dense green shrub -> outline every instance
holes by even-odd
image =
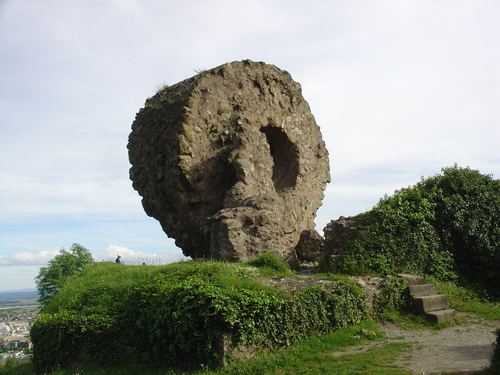
[[[73,361],[83,360],[79,356],[84,356],[93,363],[108,364],[114,364],[119,363],[120,354],[124,348],[122,336],[116,326],[117,321],[111,317],[102,315],[83,315],[65,311],[58,314],[43,314],[32,328],[30,334],[33,342],[37,343],[33,348],[34,368],[36,372],[41,373],[53,371],[59,367],[67,367]]]
[[[61,289],[64,283],[87,267],[93,264],[93,259],[90,250],[74,242],[69,251],[62,248],[58,254],[48,262],[48,266],[40,269],[39,275],[35,278],[37,286],[38,293],[40,297],[39,302],[42,306],[48,303],[53,296]]]
[[[460,277],[487,285],[490,291],[498,294],[500,290],[500,212],[500,181],[471,169],[455,167],[443,168],[443,173],[422,180],[414,186],[396,191],[394,195],[385,197],[371,210],[356,217],[353,222],[354,227],[358,229],[354,239],[347,241],[346,249],[337,262],[337,271],[351,273],[395,274],[401,272],[413,272],[422,274],[433,275],[442,280],[454,280]]]
[[[422,182],[422,189],[429,191],[431,197],[436,204],[434,225],[439,232],[443,249],[452,254],[456,270],[468,280],[481,282],[487,285],[490,290],[500,292],[500,237],[500,180],[495,180],[489,175],[483,175],[476,171],[466,168],[460,168],[456,167],[444,169],[444,174],[432,177]]]
[[[19,364],[16,360],[16,359],[12,357],[8,357],[3,365],[0,365],[0,374],[6,373],[18,366],[19,366]]]
[[[101,263],[88,268],[67,283],[45,308],[41,317],[32,327],[32,340],[34,344],[34,366],[39,373],[57,366],[66,366],[80,359],[97,364],[108,364],[119,361],[155,363],[175,367],[199,367],[203,364],[209,366],[218,364],[223,333],[232,336],[233,343],[272,349],[283,347],[316,333],[327,333],[341,327],[359,323],[366,315],[364,296],[358,287],[344,281],[333,282],[331,292],[318,287],[287,293],[262,285],[258,278],[259,272],[256,268],[231,263],[192,261],[158,267],[150,266],[129,266]]]
[[[373,311],[375,315],[382,318],[386,318],[395,312],[409,312],[412,306],[412,297],[407,287],[407,283],[405,279],[400,277],[387,277],[382,283],[380,292],[373,301]]]

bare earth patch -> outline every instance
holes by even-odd
[[[402,355],[395,364],[411,371],[415,374],[467,374],[489,368],[492,351],[492,345],[496,338],[494,331],[500,327],[500,321],[480,320],[463,313],[458,313],[460,317],[465,320],[463,324],[452,326],[439,330],[408,331],[391,323],[380,324],[378,328],[386,334],[386,342],[402,342],[413,343],[411,352]]]

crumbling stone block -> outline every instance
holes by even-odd
[[[304,230],[301,234],[300,239],[298,243],[295,248],[297,256],[300,261],[316,261],[324,254],[325,250],[325,239],[315,230]]]
[[[288,260],[296,259],[294,247],[298,242],[302,231],[314,229],[314,218],[321,202],[326,184],[330,180],[328,154],[320,132],[308,104],[302,96],[300,85],[291,78],[290,74],[272,65],[247,60],[225,64],[163,89],[147,101],[136,117],[129,138],[130,177],[134,187],[143,198],[142,203],[147,214],[157,219],[168,236],[173,237],[186,256],[243,261],[257,257],[263,251],[272,252]]]

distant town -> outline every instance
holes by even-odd
[[[37,303],[38,296],[36,291],[24,291],[0,292],[0,365],[4,365],[8,358],[14,358],[17,362],[22,363],[29,362],[31,355],[31,343],[29,333],[33,324],[39,316],[38,304]]]

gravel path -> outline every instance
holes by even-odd
[[[414,375],[427,374],[445,374],[449,373],[460,374],[469,374],[489,367],[492,353],[492,345],[496,338],[494,331],[500,327],[500,321],[489,321],[478,320],[466,314],[458,314],[464,319],[465,323],[445,328],[438,331],[431,330],[415,331],[408,331],[390,323],[380,324],[379,329],[386,333],[386,341],[414,343],[411,352],[403,355],[397,360],[396,364],[404,368],[412,371]]]

